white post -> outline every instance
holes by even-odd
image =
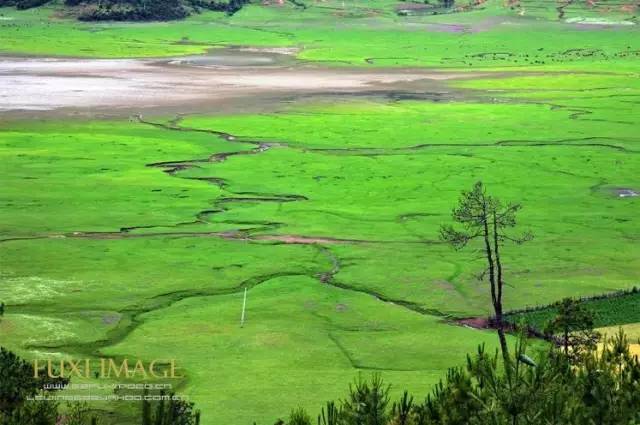
[[[245,318],[245,314],[247,295],[247,289],[245,286],[244,295],[242,311],[241,320],[240,326],[242,327],[244,326]]]

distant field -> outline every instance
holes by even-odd
[[[582,303],[583,306],[594,314],[594,327],[599,328],[609,328],[609,332],[613,329],[617,329],[619,325],[624,325],[640,323],[640,293],[634,292],[635,293],[622,294],[601,299],[587,300]],[[551,305],[550,307],[530,312],[510,314],[507,318],[512,322],[517,323],[523,321],[530,326],[540,330],[544,329],[545,324],[551,320],[556,316],[557,309]]]
[[[626,325],[605,327],[598,329],[602,334],[609,337],[613,337],[619,332],[620,328],[622,328],[630,343],[635,344],[636,351],[640,346],[640,323],[635,323]],[[636,353],[640,356],[640,351]]]
[[[223,13],[205,13],[180,21],[147,24],[107,23],[81,23],[68,18],[62,18],[55,8],[42,8],[19,12],[9,9],[0,9],[0,52],[10,53],[94,57],[138,57],[171,56],[200,53],[215,47],[238,45],[294,47],[300,49],[298,56],[301,60],[333,66],[521,67],[528,66],[544,67],[571,66],[596,62],[635,67],[640,49],[636,41],[638,32],[634,10],[622,6],[589,8],[581,1],[569,6],[560,20],[554,1],[527,0],[515,3],[514,7],[506,8],[502,1],[490,0],[470,9],[465,2],[458,2],[465,12],[448,14],[400,17],[395,12],[398,2],[393,0],[328,0],[323,2],[307,1],[309,7],[303,10],[288,3],[283,7],[252,4],[230,18]],[[597,17],[603,25],[581,24],[582,20]]]
[[[140,24],[86,24],[59,17],[53,9],[0,10],[0,48],[4,53],[98,57],[170,56],[197,53],[219,46],[297,47],[304,66],[438,67],[499,72],[452,83],[443,92],[411,97],[411,92],[290,98],[264,113],[227,114],[209,110],[200,114],[122,119],[50,118],[0,120],[0,160],[3,178],[0,188],[0,299],[9,305],[0,326],[0,343],[28,358],[49,355],[176,357],[187,377],[177,386],[203,409],[203,425],[269,424],[288,413],[294,401],[314,412],[327,400],[340,397],[356,375],[381,372],[397,396],[405,387],[421,399],[449,367],[464,363],[465,355],[484,342],[492,350],[498,345],[495,334],[455,325],[451,319],[491,314],[483,261],[474,250],[456,252],[438,240],[439,225],[447,223],[461,191],[481,178],[492,193],[506,201],[522,202],[519,229],[532,231],[536,239],[522,246],[508,245],[504,252],[507,310],[549,304],[564,297],[593,295],[632,288],[640,282],[638,207],[640,188],[640,82],[640,40],[633,12],[571,5],[560,19],[555,3],[527,0],[508,8],[493,0],[465,13],[398,17],[394,1],[373,1],[314,1],[307,10],[252,5],[230,19],[210,12],[179,22]],[[640,322],[637,295],[594,303],[600,326]],[[243,289],[248,288],[247,324],[239,328]],[[565,21],[581,17],[610,21],[585,24]],[[531,321],[541,324],[552,311],[531,314]],[[117,417],[111,424],[127,425],[131,418]],[[100,405],[108,411],[125,410],[115,405]]]

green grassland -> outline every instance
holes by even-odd
[[[6,8],[0,10],[0,51],[7,53],[94,57],[140,57],[169,56],[200,53],[212,48],[232,45],[283,46],[300,48],[299,59],[334,66],[518,67],[526,66],[553,67],[559,64],[573,66],[596,61],[602,64],[611,62],[636,68],[639,51],[634,3],[616,5],[608,8],[603,6],[587,7],[584,2],[575,2],[560,20],[554,1],[528,0],[520,2],[518,7],[505,7],[502,1],[490,0],[472,8],[465,2],[457,2],[463,12],[437,15],[401,17],[394,12],[398,2],[391,0],[345,0],[330,0],[321,2],[309,1],[306,10],[288,4],[280,7],[251,4],[232,17],[212,12],[195,15],[183,21],[144,24],[136,23],[81,23],[67,17],[54,6],[20,12]],[[591,18],[595,16],[605,23],[627,23],[633,25],[583,25],[564,22],[568,19]]]
[[[495,336],[484,332],[477,335],[473,330],[441,324],[436,317],[418,315],[398,305],[384,304],[369,295],[331,287],[309,277],[290,276],[272,279],[250,291],[246,326],[238,329],[240,294],[183,300],[168,309],[144,315],[145,323],[120,344],[110,347],[108,353],[133,353],[147,357],[162,353],[179,359],[189,373],[188,395],[207,413],[209,423],[250,423],[258,417],[265,424],[284,414],[293,397],[308,409],[318,410],[322,402],[339,396],[360,370],[366,377],[373,371],[383,371],[386,379],[419,394],[439,379],[441,371],[452,364],[452,353],[474,350],[479,341],[493,347]],[[393,395],[401,389],[398,385]]]
[[[294,396],[310,410],[337,395],[358,372],[381,371],[397,386],[423,395],[447,367],[457,364],[479,343],[496,344],[493,334],[447,324],[447,318],[489,314],[481,260],[474,252],[456,253],[438,241],[438,226],[446,222],[460,191],[481,177],[496,196],[525,204],[520,223],[537,237],[531,243],[505,251],[508,281],[505,304],[510,309],[551,302],[565,296],[594,294],[632,287],[638,282],[638,229],[633,222],[639,199],[618,197],[615,188],[639,188],[637,118],[633,113],[637,90],[622,77],[590,74],[566,81],[552,74],[491,80],[490,90],[483,89],[484,79],[466,83],[470,100],[445,102],[362,100],[292,106],[272,114],[224,116],[188,116],[171,124],[164,118],[148,118],[155,123],[114,121],[5,122],[2,131],[2,161],[5,173],[2,239],[3,271],[0,298],[9,304],[9,315],[2,321],[2,342],[28,356],[45,353],[179,358],[188,378],[179,386],[203,408],[207,423],[245,423],[275,419]],[[249,288],[248,324],[238,327],[243,288]],[[605,98],[585,96],[581,87],[608,86]],[[290,236],[321,239],[315,244],[283,243]],[[269,147],[251,155],[223,155],[253,150],[260,142]],[[218,136],[220,131],[236,136],[232,142]]]
[[[450,319],[491,313],[481,257],[472,250],[457,253],[437,240],[439,225],[450,222],[450,212],[462,191],[481,178],[492,193],[507,201],[521,202],[520,229],[534,232],[534,241],[505,249],[506,309],[551,303],[561,298],[629,289],[640,282],[640,231],[636,222],[640,197],[619,198],[617,189],[640,190],[638,35],[636,25],[578,26],[564,20],[578,17],[634,22],[633,13],[574,5],[559,19],[554,3],[526,0],[509,9],[492,0],[468,12],[399,18],[392,9],[397,2],[379,1],[314,2],[309,8],[249,6],[231,18],[209,12],[178,22],[139,24],[88,24],[61,17],[55,8],[0,12],[0,48],[4,53],[99,57],[169,56],[202,52],[210,48],[231,45],[300,47],[299,60],[332,66],[417,66],[514,69],[515,73],[472,78],[450,85],[455,100],[401,100],[369,98],[295,102],[261,114],[147,117],[143,120],[1,120],[0,299],[9,305],[0,325],[0,343],[25,356],[177,358],[187,378],[176,383],[203,410],[203,424],[270,424],[297,403],[315,411],[328,399],[337,398],[358,373],[382,372],[397,394],[406,387],[422,398],[448,367],[460,364],[479,343],[497,347],[495,334],[454,325]],[[111,423],[126,424],[131,405],[99,405],[121,413]],[[248,288],[247,325],[239,327],[243,289]],[[602,325],[622,323],[617,316]]]

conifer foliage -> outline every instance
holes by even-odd
[[[640,421],[640,360],[632,354],[626,337],[622,332],[604,342],[600,348],[589,345],[575,357],[567,356],[563,348],[554,346],[540,351],[531,358],[527,353],[527,340],[523,335],[510,356],[511,374],[506,375],[504,361],[501,352],[490,353],[480,346],[474,355],[468,355],[466,365],[450,369],[444,379],[419,403],[406,391],[396,403],[389,404],[389,390],[378,374],[368,381],[360,378],[350,388],[349,395],[340,403],[329,402],[318,416],[317,425],[556,425],[637,425]],[[297,409],[290,419],[278,423],[289,425],[312,425],[311,421],[301,422],[296,418],[309,416]]]

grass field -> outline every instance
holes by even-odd
[[[520,0],[518,7],[508,8],[499,0],[489,0],[463,13],[402,17],[394,13],[398,2],[393,0],[327,0],[321,2],[307,1],[309,8],[302,10],[288,3],[283,7],[249,6],[230,18],[220,12],[195,15],[184,21],[148,24],[106,23],[81,23],[62,17],[57,9],[48,7],[19,12],[9,9],[0,9],[0,52],[64,56],[109,57],[171,56],[205,52],[212,48],[233,45],[296,47],[301,50],[298,56],[301,60],[333,66],[375,66],[484,67],[573,67],[598,62],[600,67],[610,63],[637,70],[638,49],[635,8],[624,5],[588,7],[582,2],[575,2],[560,20],[554,1]],[[579,23],[593,19],[607,26]],[[466,7],[466,2],[458,2],[460,7]]]
[[[327,400],[339,397],[358,373],[382,372],[398,395],[405,387],[421,398],[442,375],[482,343],[497,347],[495,334],[454,325],[448,319],[490,314],[490,305],[478,252],[456,252],[438,241],[438,226],[450,222],[450,212],[460,193],[480,178],[500,199],[522,202],[521,229],[534,232],[534,241],[506,249],[506,309],[551,303],[563,297],[595,294],[631,288],[640,282],[640,232],[636,222],[640,197],[620,197],[623,190],[640,192],[639,38],[632,12],[571,6],[560,20],[552,3],[527,0],[510,9],[495,1],[465,13],[401,18],[393,12],[395,1],[366,2],[322,2],[305,9],[250,6],[232,18],[207,13],[181,22],[142,24],[86,24],[52,16],[52,8],[18,12],[3,8],[0,23],[1,49],[6,53],[116,57],[181,55],[223,45],[302,46],[298,59],[331,66],[412,66],[513,69],[514,73],[469,79],[451,84],[452,100],[402,100],[379,97],[333,98],[275,105],[271,113],[146,117],[142,120],[0,119],[0,160],[4,183],[0,187],[0,299],[9,305],[0,325],[0,343],[25,356],[121,356],[176,358],[187,377],[178,385],[203,411],[203,424],[271,424],[298,403],[314,412]],[[607,305],[601,308],[612,316],[598,326],[640,321]],[[581,25],[565,21],[572,18],[620,20],[633,25]],[[239,328],[243,289],[248,288],[247,324]],[[110,422],[126,424],[119,416]]]

